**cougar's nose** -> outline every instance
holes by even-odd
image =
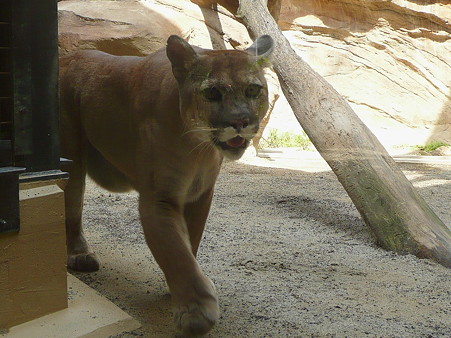
[[[249,125],[249,119],[247,118],[243,118],[245,119],[237,119],[230,121],[230,125],[235,129],[238,131],[245,128]]]

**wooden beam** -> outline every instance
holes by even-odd
[[[367,225],[371,228],[377,239],[378,244],[384,248],[403,254],[414,254],[422,258],[431,258],[447,267],[451,267],[451,231],[434,213],[408,180],[378,140],[357,116],[343,97],[327,82],[297,55],[281,32],[261,0],[241,1],[236,15],[243,21],[252,37],[268,34],[275,40],[275,48],[271,59],[281,84],[282,89],[299,122],[317,149],[330,166],[354,203]]]

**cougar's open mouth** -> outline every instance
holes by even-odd
[[[230,127],[218,129],[213,133],[211,134],[211,138],[216,147],[220,150],[227,159],[232,160],[236,160],[240,158],[244,153],[246,149],[249,145],[251,140],[255,135],[256,131],[258,128],[253,125],[245,127],[245,130],[236,130],[239,128]]]
[[[225,142],[227,146],[229,146],[235,148],[239,148],[245,146],[246,141],[247,140],[242,137],[238,135],[238,136],[235,137]]]
[[[226,141],[222,141],[216,140],[215,142],[217,146],[218,146],[223,150],[233,150],[244,149],[249,145],[249,141],[246,139],[238,135]]]

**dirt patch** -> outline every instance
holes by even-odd
[[[220,299],[221,319],[211,333],[210,337],[331,337],[427,337],[451,337],[451,270],[427,260],[420,260],[413,256],[398,256],[377,247],[371,234],[333,173],[322,165],[313,171],[312,161],[294,163],[300,170],[260,167],[239,163],[226,163],[218,181],[213,205],[199,253],[199,261],[205,272],[215,283]],[[89,182],[86,195],[85,227],[88,238],[102,261],[102,269],[96,273],[75,275],[143,323],[143,328],[120,336],[170,337],[175,335],[170,303],[163,276],[145,243],[139,222],[136,193],[112,195]],[[402,164],[401,168],[445,224],[451,224],[449,197],[451,193],[451,167]]]

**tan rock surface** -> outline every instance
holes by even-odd
[[[320,0],[283,0],[279,24],[286,34],[293,46],[308,63],[331,83],[348,101],[356,112],[370,128],[395,128],[394,133],[402,126],[414,128],[404,136],[410,139],[418,137],[418,145],[425,138],[430,137],[450,142],[451,138],[451,109],[449,105],[451,89],[451,6],[449,2],[385,1],[342,0],[338,1]],[[385,138],[390,137],[390,129],[377,131]]]
[[[61,52],[65,53],[75,49],[95,48],[117,55],[146,55],[164,46],[169,35],[174,34],[180,35],[193,44],[206,48],[233,48],[232,46],[248,45],[252,42],[245,28],[230,16],[203,9],[189,1],[171,0],[145,0],[141,1],[133,0],[118,1],[104,0],[71,0],[59,2],[59,30]]]

